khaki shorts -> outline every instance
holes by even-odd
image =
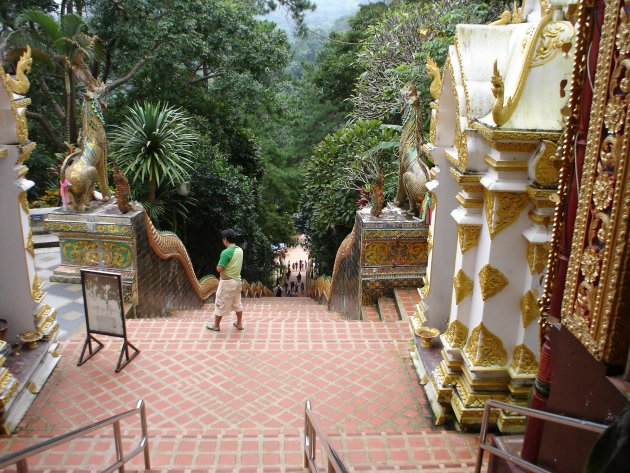
[[[228,279],[220,279],[215,298],[215,307],[214,316],[224,316],[229,315],[231,311],[242,312],[241,293],[242,284],[240,280]]]

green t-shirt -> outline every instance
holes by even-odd
[[[243,250],[237,246],[228,246],[222,251],[218,265],[224,268],[223,274],[232,279],[239,280],[241,279],[240,273],[241,271],[243,260]]]

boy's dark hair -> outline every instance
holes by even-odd
[[[222,231],[222,238],[226,239],[229,243],[236,243],[236,232],[232,229],[227,229]]]

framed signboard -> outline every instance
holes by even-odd
[[[90,332],[106,335],[120,337],[125,337],[124,309],[122,293],[122,283],[120,274],[94,271],[82,270],[81,272],[86,320]]]
[[[92,335],[97,334],[122,338],[124,340],[117,367],[115,371],[118,372],[140,352],[137,348],[132,345],[127,339],[121,274],[116,273],[91,270],[81,270],[81,278],[84,302],[87,337],[78,363],[79,367],[86,361],[103,348],[103,344]],[[97,344],[95,349],[92,345],[93,341]],[[129,353],[130,347],[134,352]],[[87,349],[89,354],[85,356]]]

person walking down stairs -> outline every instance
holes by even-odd
[[[214,322],[208,321],[205,328],[214,331],[220,331],[220,323],[223,317],[232,311],[236,311],[236,320],[233,324],[238,330],[243,330],[242,319],[243,311],[241,299],[241,291],[242,287],[241,276],[241,272],[243,260],[243,251],[240,247],[236,245],[236,232],[230,228],[222,232],[222,242],[226,248],[222,252],[216,269],[220,276],[219,285],[216,294],[215,299]]]

